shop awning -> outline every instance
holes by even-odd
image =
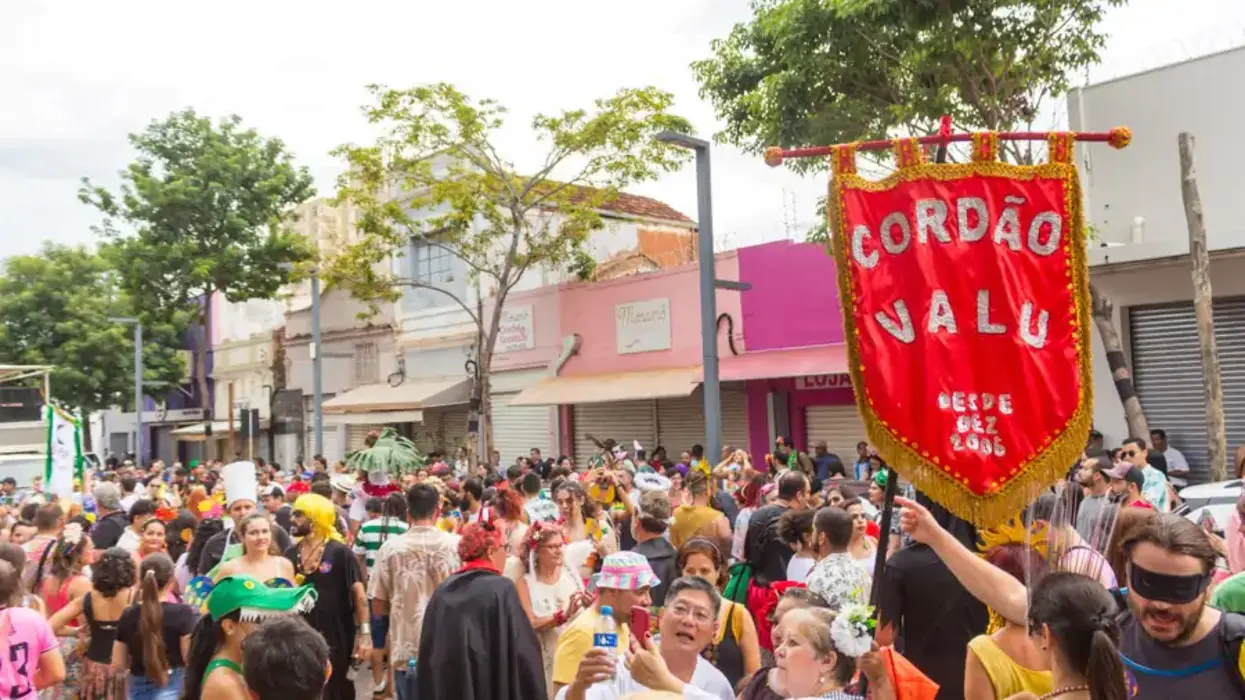
[[[736,356],[724,357],[720,360],[719,381],[742,381],[756,379],[770,379],[848,373],[847,349],[845,344],[836,344],[751,352]]]
[[[684,368],[663,369],[593,375],[563,376],[546,379],[522,391],[510,402],[509,406],[536,405],[567,405],[689,396],[701,382],[701,366]]]
[[[322,411],[326,414],[344,414],[412,411],[430,407],[462,404],[468,402],[468,380],[464,378],[452,378],[435,380],[407,381],[395,387],[386,383],[370,384],[358,387],[324,402]],[[415,422],[407,420],[383,422]]]
[[[173,430],[169,433],[179,441],[190,442],[207,441],[204,423],[200,421]],[[212,421],[212,439],[227,438],[230,432],[229,421]],[[261,419],[260,430],[268,430],[271,422],[267,419]],[[241,434],[241,421],[235,421],[233,427],[234,433]]]
[[[336,414],[324,413],[324,424],[337,426],[344,425],[386,425],[402,423],[423,423],[423,410],[408,410],[406,411],[383,411]]]

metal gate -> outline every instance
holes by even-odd
[[[826,441],[829,451],[839,456],[846,466],[852,464],[856,458],[856,444],[867,440],[865,428],[855,404],[823,405],[807,406],[806,411],[807,445],[811,446],[819,441]]]
[[[511,401],[518,393],[497,394],[491,397],[493,416],[493,438],[494,448],[500,453],[502,466],[507,467],[515,462],[516,457],[527,456],[532,448],[538,448],[546,458],[557,456],[550,428],[550,408],[546,406],[510,406]]]
[[[1208,441],[1200,349],[1195,312],[1191,302],[1158,306],[1135,307],[1128,309],[1131,357],[1135,384],[1150,428],[1166,430],[1169,443],[1185,456],[1190,466],[1190,483],[1201,483],[1209,480]],[[1229,471],[1234,447],[1245,444],[1245,298],[1213,300],[1215,334],[1221,371],[1229,465]]]
[[[323,425],[323,455],[330,468],[338,461],[343,460],[346,454],[345,445],[342,435],[342,426],[327,424]],[[306,421],[304,463],[309,469],[312,465],[312,459],[316,453],[314,447],[314,420]]]
[[[366,439],[370,432],[374,431],[379,432],[384,429],[384,425],[363,424],[357,425],[352,424],[347,427],[347,454],[364,449],[366,446]]]
[[[599,453],[599,448],[586,436],[590,434],[601,441],[611,438],[623,445],[630,451],[633,442],[637,441],[647,450],[651,451],[657,444],[656,404],[651,400],[593,404],[578,404],[573,407],[575,458],[576,464],[587,464],[589,459]]]
[[[677,461],[681,452],[690,450],[694,444],[704,444],[706,433],[704,416],[703,387],[698,387],[689,397],[658,399],[657,407],[658,444],[665,446],[670,459]],[[746,394],[743,388],[734,386],[722,387],[720,392],[722,432],[722,445],[728,445],[736,449],[747,449],[748,442]],[[719,455],[705,455],[710,463],[715,464],[720,460]]]

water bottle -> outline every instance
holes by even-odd
[[[618,653],[618,634],[617,623],[614,618],[612,608],[608,606],[602,606],[599,618],[594,628],[593,647],[606,650],[612,660],[616,660]]]

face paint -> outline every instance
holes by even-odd
[[[1193,602],[1205,591],[1211,580],[1211,574],[1179,575],[1170,575],[1151,572],[1131,562],[1129,568],[1129,581],[1131,589],[1145,599],[1175,604],[1185,604]]]

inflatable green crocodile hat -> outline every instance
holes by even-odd
[[[234,611],[241,611],[241,620],[255,622],[274,615],[288,613],[308,613],[314,606],[317,596],[313,587],[308,585],[295,588],[270,588],[255,578],[244,575],[234,575],[221,580],[212,589],[206,600],[207,613],[217,622]]]

